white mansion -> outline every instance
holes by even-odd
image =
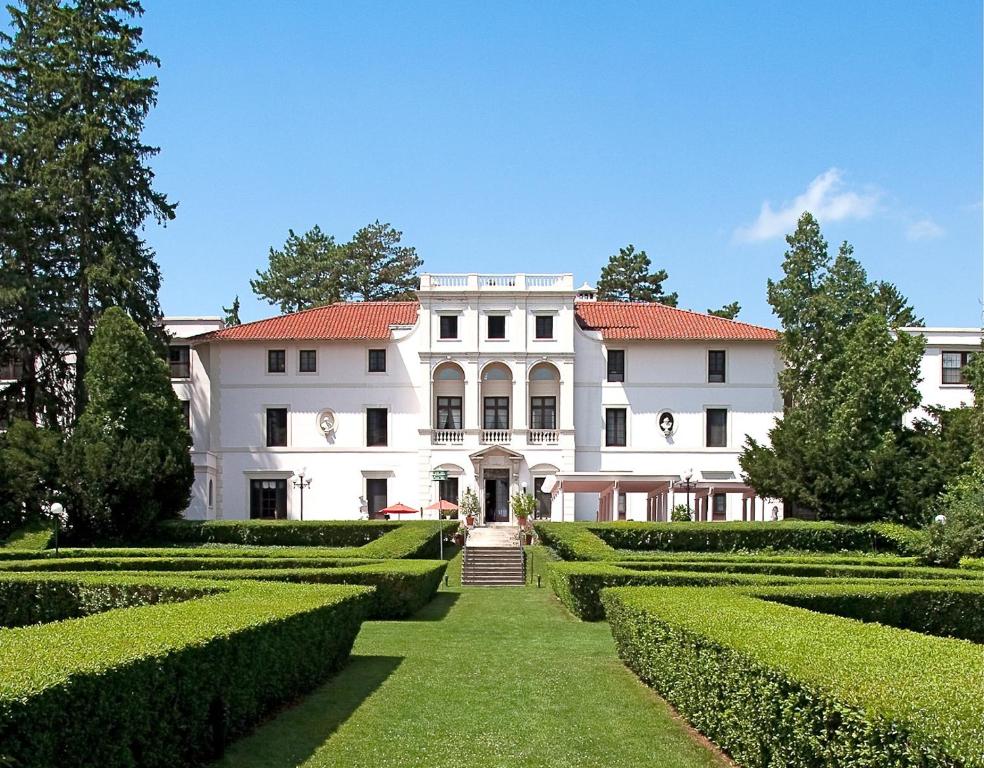
[[[375,516],[385,507],[399,502],[419,510],[441,498],[456,501],[467,487],[476,490],[486,522],[510,522],[509,495],[525,490],[538,496],[539,516],[559,520],[665,520],[674,504],[687,503],[701,520],[771,519],[782,515],[781,501],[757,498],[741,481],[738,456],[747,434],[762,441],[783,407],[776,382],[780,363],[774,330],[656,304],[598,302],[589,286],[575,291],[571,274],[542,275],[422,274],[417,301],[336,304],[227,328],[216,318],[168,318],[172,385],[188,410],[197,478],[187,517],[324,519]]]

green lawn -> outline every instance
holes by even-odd
[[[285,768],[289,766],[402,767],[505,766],[657,766],[661,768],[719,766],[725,762],[694,739],[663,702],[640,683],[617,659],[606,623],[580,623],[571,618],[544,584],[544,588],[452,588],[443,592],[413,620],[364,623],[348,666],[328,684],[231,747],[218,766],[241,768]]]

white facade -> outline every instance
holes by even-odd
[[[971,405],[975,399],[960,369],[966,363],[968,356],[981,349],[982,329],[966,328],[935,328],[909,327],[900,330],[913,335],[924,335],[926,343],[921,363],[919,389],[923,406],[931,405],[953,408]],[[927,414],[924,407],[920,407],[906,415],[905,422],[909,426],[918,418],[925,418]]]
[[[422,275],[417,304],[336,305],[211,333],[222,326],[215,318],[168,320],[173,349],[189,346],[187,370],[180,350],[171,353],[175,391],[188,402],[197,480],[187,517],[240,519],[276,510],[292,519],[305,519],[353,519],[384,503],[423,508],[438,498],[432,470],[446,470],[452,481],[445,494],[476,489],[487,521],[509,521],[508,496],[525,489],[532,493],[545,480],[562,491],[541,495],[544,513],[556,520],[597,519],[600,491],[564,492],[563,488],[618,487],[620,479],[650,477],[670,493],[661,508],[686,499],[682,478],[692,470],[693,494],[715,495],[706,518],[739,520],[753,515],[741,488],[738,456],[747,434],[762,442],[782,407],[776,383],[779,362],[774,335],[766,329],[653,305],[615,307],[668,326],[667,336],[618,327],[636,322],[617,320],[609,331],[584,321],[590,301],[579,301],[571,275],[469,275]],[[655,519],[652,506],[636,487],[623,497],[618,493],[613,519]],[[754,517],[767,519],[779,502],[759,500]],[[623,356],[622,376],[608,373],[615,353]],[[379,312],[399,319],[378,333]],[[280,409],[286,409],[286,440],[279,432]],[[369,371],[380,364],[379,350],[385,350],[385,371]],[[658,423],[668,413],[673,423],[665,433]]]

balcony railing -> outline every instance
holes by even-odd
[[[528,436],[528,443],[531,445],[539,445],[556,444],[558,441],[558,430],[544,430],[534,429],[529,431]]]
[[[494,430],[482,430],[481,435],[481,444],[508,444],[511,440],[511,430],[492,429]]]
[[[479,273],[426,273],[421,276],[420,289],[425,292],[433,289],[444,290],[456,290],[521,291],[529,289],[552,291],[573,291],[573,275],[569,273],[547,274],[531,274],[517,273],[501,274]]]
[[[464,441],[464,432],[460,430],[436,429],[432,431],[432,443],[436,445],[462,445]]]

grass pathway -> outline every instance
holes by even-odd
[[[358,638],[350,664],[325,686],[232,746],[218,766],[225,768],[349,767],[384,768],[399,766],[444,767],[582,766],[688,768],[722,765],[722,760],[692,738],[668,707],[635,679],[616,658],[607,623],[587,624],[574,621],[545,588],[463,588],[444,591],[412,621],[366,622]]]

